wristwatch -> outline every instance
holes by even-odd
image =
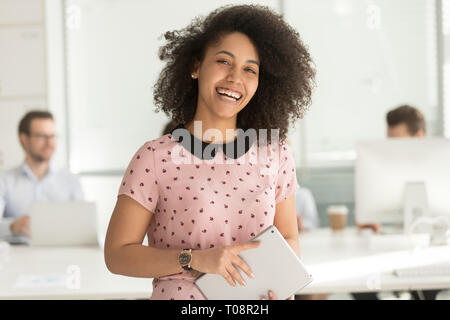
[[[191,254],[192,249],[186,249],[183,249],[181,253],[178,256],[178,260],[183,269],[189,271],[193,269],[190,266],[190,265],[192,258],[192,252]]]

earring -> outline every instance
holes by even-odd
[[[195,79],[196,78],[195,74],[191,74],[192,79]]]

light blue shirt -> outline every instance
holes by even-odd
[[[16,168],[4,172],[0,174],[0,237],[11,236],[10,226],[13,221],[25,215],[29,215],[29,210],[33,203],[44,201],[82,201],[84,197],[81,186],[77,177],[65,169],[56,168],[51,162],[47,173],[42,179],[37,179],[25,161],[23,164]]]
[[[296,191],[295,196],[295,205],[297,213],[301,215],[304,228],[308,230],[311,230],[319,227],[319,218],[315,201],[313,196],[310,190],[306,188],[301,187]]]

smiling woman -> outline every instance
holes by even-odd
[[[293,193],[299,188],[296,177],[294,160],[289,146],[285,141],[290,119],[301,117],[310,103],[314,72],[311,59],[295,30],[288,26],[281,17],[264,6],[231,6],[218,9],[204,19],[197,19],[185,29],[166,33],[167,44],[160,49],[160,57],[166,64],[155,87],[154,97],[156,105],[171,117],[176,126],[171,132],[144,144],[132,158],[121,183],[118,199],[108,229],[105,242],[105,262],[111,272],[129,276],[154,278],[152,299],[206,299],[195,284],[195,278],[204,273],[220,274],[230,286],[246,285],[239,268],[250,278],[254,277],[252,270],[239,256],[240,252],[258,247],[260,243],[249,241],[270,225],[275,225],[294,251],[299,255],[298,232]],[[195,152],[196,144],[205,149],[224,150],[215,153],[206,161],[205,152]],[[262,130],[274,129],[281,141],[274,139],[270,130],[265,138]],[[256,132],[256,140],[247,141],[246,131]],[[262,298],[276,299],[269,290],[260,293]],[[194,158],[193,162],[185,161],[179,162],[177,156]],[[146,233],[148,237],[148,246],[141,245]],[[255,159],[258,152],[268,157]],[[244,148],[238,148],[244,140]],[[206,138],[211,130],[215,133]]]
[[[248,76],[242,78],[250,81],[253,74],[258,88],[253,95],[247,94],[246,107],[241,109],[236,119],[237,127],[244,130],[253,128],[257,131],[261,129],[279,129],[280,140],[284,141],[290,124],[303,116],[311,102],[311,96],[314,85],[315,70],[308,50],[301,40],[298,32],[285,22],[282,17],[265,6],[227,6],[217,9],[204,19],[196,19],[184,29],[165,33],[166,44],[160,48],[159,58],[167,63],[155,85],[154,100],[158,110],[162,110],[177,123],[188,123],[193,120],[197,109],[199,86],[203,83],[192,78],[192,74],[201,63],[209,63],[211,58],[216,58],[224,67],[247,72]],[[235,45],[229,50],[225,50],[224,35],[231,35],[240,41],[240,45]],[[251,46],[241,46],[245,42],[250,42]],[[240,64],[238,69],[235,63]],[[240,102],[240,106],[245,104]]]
[[[194,64],[193,79],[198,79],[198,86],[199,90],[196,111],[194,119],[210,120],[215,119],[223,119],[226,128],[231,128],[235,126],[239,112],[246,106],[253,97],[258,87],[259,63],[259,58],[257,50],[250,40],[245,34],[238,32],[234,32],[222,36],[220,42],[209,45],[201,62],[197,61]],[[188,124],[187,129],[192,128],[192,124]]]

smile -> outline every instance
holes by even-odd
[[[242,97],[243,96],[240,92],[236,91],[221,87],[217,87],[219,88],[216,88],[216,92],[227,100],[235,102],[239,101]]]

